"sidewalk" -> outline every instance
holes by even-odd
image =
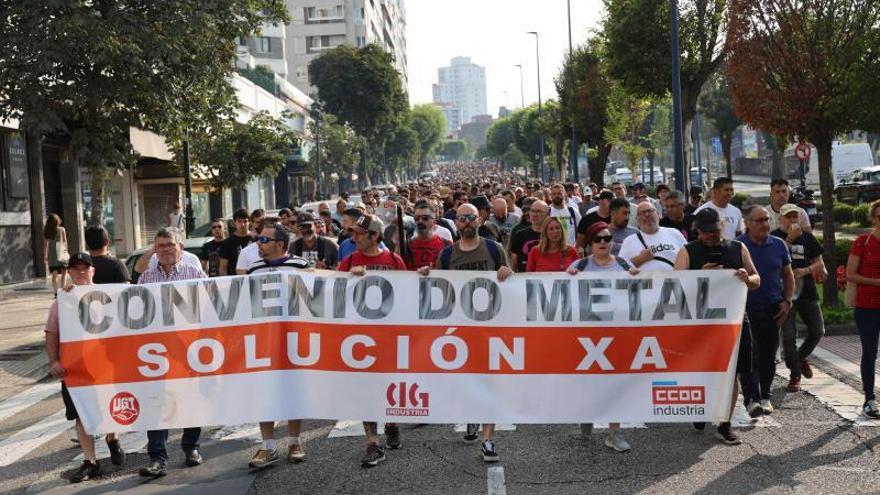
[[[0,397],[6,397],[20,387],[31,384],[45,377],[48,366],[48,362],[44,349],[44,338],[43,331],[49,309],[54,301],[51,290],[46,288],[46,281],[35,281],[0,289],[0,312],[3,316],[0,320]]]

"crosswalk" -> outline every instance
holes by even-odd
[[[880,427],[880,420],[872,420],[861,415],[862,392],[815,367],[813,379],[802,381],[802,389],[836,414],[840,419],[848,422],[854,427]],[[17,431],[12,432],[0,441],[0,467],[5,467],[25,458],[32,452],[63,434],[72,430],[73,423],[66,420],[63,408]],[[56,401],[61,388],[57,382],[35,384],[29,388],[0,402],[0,423],[20,418],[28,409],[46,401]],[[241,441],[256,443],[260,441],[260,430],[257,424],[245,424],[206,429],[203,438],[212,442]],[[732,422],[735,428],[778,428],[783,426],[775,416],[765,416],[756,420],[749,417],[740,397],[736,406]],[[322,434],[330,439],[365,436],[360,420],[340,420]],[[145,431],[121,435],[120,441],[125,452],[146,452],[147,438]],[[835,361],[835,355],[821,349],[816,353],[818,357],[849,373],[858,367],[850,363],[846,364]],[[101,438],[96,443],[98,458],[105,458],[110,456],[106,444]],[[516,431],[517,425],[500,424],[495,427],[497,431]],[[444,426],[457,433],[464,433],[466,424]],[[779,366],[777,375],[787,380],[788,371],[783,366]],[[624,424],[622,428],[647,428],[645,424]],[[81,453],[70,459],[78,462],[83,458]],[[596,424],[596,428],[604,428],[608,425]],[[380,424],[380,434],[384,432]]]

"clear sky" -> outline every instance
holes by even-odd
[[[454,56],[470,56],[473,62],[486,68],[487,90],[487,107],[490,114],[497,116],[499,105],[517,109],[521,106],[520,75],[514,64],[523,64],[524,92],[525,105],[537,102],[538,96],[536,66],[535,37],[525,32],[538,31],[540,40],[541,97],[545,100],[556,97],[554,82],[568,51],[568,32],[566,0],[406,0],[409,93],[412,104],[432,102],[432,84],[437,82],[437,67],[448,66]],[[602,0],[571,0],[572,26],[572,39],[575,47],[586,39],[590,30],[597,28],[603,14]]]

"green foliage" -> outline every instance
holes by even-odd
[[[510,117],[505,117],[495,121],[489,128],[487,132],[487,152],[494,157],[500,157],[508,151],[509,147],[514,141],[517,130],[514,120]]]
[[[208,9],[200,2],[182,2],[175,0],[156,0],[145,2],[85,2],[81,1],[5,2],[0,10],[1,39],[0,88],[4,104],[0,106],[0,120],[15,118],[34,136],[54,133],[69,137],[72,155],[78,163],[99,170],[126,167],[135,157],[128,138],[130,126],[157,130],[172,143],[179,143],[185,133],[207,128],[233,116],[237,103],[230,81],[237,36],[252,37],[264,22],[288,22],[285,4],[272,0],[215,0]],[[93,220],[102,221],[103,190],[93,190]]]
[[[512,143],[510,143],[506,152],[501,157],[505,164],[512,169],[516,169],[526,167],[530,160]]]
[[[839,292],[837,296],[837,304],[832,306],[825,303],[825,298],[824,291],[819,291],[820,302],[822,311],[823,320],[826,325],[840,325],[853,324],[854,320],[854,315],[853,308],[846,307],[843,293]]]
[[[385,150],[385,157],[386,171],[396,174],[408,173],[414,176],[418,171],[418,165],[420,157],[420,146],[419,135],[413,127],[411,114],[407,112],[398,115],[391,133],[391,138],[386,141]]]
[[[295,133],[286,127],[283,122],[264,112],[257,113],[246,123],[241,123],[235,120],[224,121],[206,133],[201,133],[191,136],[189,142],[194,172],[208,177],[212,187],[244,188],[254,178],[265,175],[275,176],[284,168],[285,159],[300,143]]]
[[[857,206],[853,209],[853,217],[854,221],[858,223],[860,227],[871,227],[871,222],[869,216],[870,204],[864,203]]]
[[[734,133],[742,123],[734,110],[730,95],[727,77],[723,74],[718,74],[709,81],[708,87],[700,99],[700,105],[702,113],[713,125],[717,131],[722,145],[722,149],[729,176],[732,169],[731,156],[731,146]]]
[[[359,159],[359,153],[363,142],[349,125],[339,123],[337,118],[330,114],[322,114],[320,125],[313,119],[310,123],[310,135],[320,142],[321,172],[325,183],[327,177],[335,173],[341,178],[349,179],[350,178]],[[313,170],[317,171],[317,162],[318,156],[317,149],[313,149],[309,159],[309,163]]]
[[[612,89],[608,109],[608,124],[605,129],[605,138],[607,142],[621,147],[633,177],[637,176],[639,163],[646,153],[647,140],[643,132],[650,108],[650,102],[644,98],[640,98],[628,93],[621,86],[617,86]]]
[[[839,238],[835,238],[835,251],[834,256],[835,262],[832,266],[838,266],[845,265],[853,243],[853,239]],[[813,233],[820,245],[824,242],[822,234],[817,234]]]
[[[850,224],[853,220],[853,207],[849,205],[841,203],[835,203],[832,208],[833,221],[837,224]]]
[[[246,68],[238,68],[237,72],[246,78],[267,91],[273,95],[277,94],[278,88],[274,80],[275,74],[269,67],[263,65],[259,65],[252,69]]]
[[[440,152],[447,160],[456,161],[464,160],[469,157],[469,146],[467,140],[447,140],[442,143]]]
[[[444,114],[436,105],[430,104],[423,104],[414,106],[411,112],[412,116],[412,127],[418,135],[420,150],[419,162],[424,165],[429,161],[440,144],[446,130],[446,122]]]
[[[753,202],[751,195],[744,193],[735,193],[731,199],[730,203],[738,208],[742,209],[743,205],[744,204]]]

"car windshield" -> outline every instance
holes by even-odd
[[[870,182],[876,183],[880,183],[880,171],[875,171],[877,172],[873,172],[866,174],[866,180]]]

